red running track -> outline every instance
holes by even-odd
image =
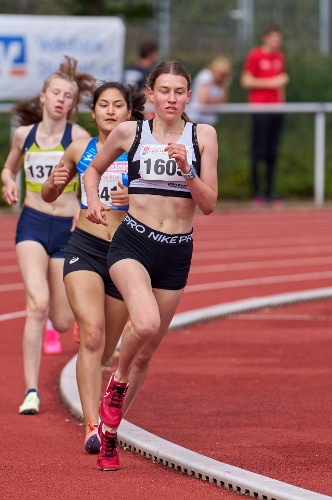
[[[168,335],[154,358],[148,379],[128,414],[129,421],[176,443],[224,462],[328,495],[332,493],[332,480],[330,476],[331,438],[331,301],[327,300],[231,317],[199,325]],[[24,392],[21,351],[22,318],[5,320],[3,315],[24,310],[24,298],[14,252],[13,238],[17,217],[9,216],[0,219],[2,242],[0,254],[0,312],[2,345],[1,362],[5,377],[1,389],[1,402],[4,421],[1,469],[3,498],[44,498],[51,490],[52,498],[86,498],[92,494],[102,497],[113,494],[121,500],[155,496],[162,499],[217,498],[241,498],[238,494],[178,473],[125,451],[121,452],[123,468],[117,473],[105,474],[95,469],[95,457],[87,456],[83,450],[84,430],[59,403],[58,381],[61,368],[74,354],[77,348],[68,335],[63,336],[63,354],[43,357],[41,377],[41,414],[37,417],[18,415],[17,411]],[[208,217],[197,214],[194,233],[195,247],[192,271],[179,311],[247,298],[331,286],[331,210],[295,210],[250,212],[242,211],[219,212]]]

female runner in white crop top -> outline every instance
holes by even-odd
[[[153,70],[148,79],[148,94],[155,107],[155,116],[153,120],[152,135],[159,146],[144,144],[150,148],[139,147],[139,177],[135,163],[135,158],[131,156],[138,130],[137,122],[129,122],[119,125],[110,135],[103,148],[93,160],[85,174],[85,184],[89,208],[87,217],[91,222],[108,226],[104,210],[108,208],[99,201],[97,194],[97,187],[101,176],[109,164],[124,151],[128,153],[129,187],[129,214],[116,232],[110,245],[108,259],[111,277],[127,304],[130,320],[126,325],[122,337],[118,368],[112,376],[100,406],[100,417],[103,424],[100,429],[101,447],[97,465],[100,469],[110,470],[120,467],[116,449],[116,431],[122,416],[127,410],[148,372],[150,360],[166,332],[176,310],[184,289],[185,274],[181,281],[171,282],[177,260],[171,257],[166,266],[165,285],[157,281],[157,287],[153,286],[151,271],[141,262],[145,256],[141,251],[142,260],[133,248],[134,240],[140,248],[144,239],[145,249],[159,242],[172,252],[174,246],[180,250],[180,243],[191,238],[194,214],[197,206],[207,215],[215,209],[217,198],[217,164],[218,148],[216,132],[212,126],[203,124],[197,125],[197,140],[200,157],[200,171],[198,176],[193,164],[193,154],[180,140],[188,120],[184,112],[190,97],[191,78],[187,70],[178,61],[164,61]],[[163,260],[167,261],[167,253],[163,247]],[[188,254],[186,267],[189,272],[190,258]],[[113,449],[111,458],[109,453],[112,438]]]

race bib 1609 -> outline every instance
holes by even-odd
[[[179,182],[180,181],[185,182],[175,160],[169,158],[168,154],[165,150],[165,145],[154,145],[142,145],[140,153],[140,168],[139,173],[141,178],[147,180],[152,180],[156,181],[160,180],[170,182],[175,181]],[[192,148],[186,146],[188,164],[192,165]]]

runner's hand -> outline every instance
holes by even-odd
[[[53,185],[58,187],[61,186],[65,185],[68,181],[69,175],[69,171],[67,167],[65,167],[64,162],[65,161],[61,160],[54,170],[52,175],[51,177],[51,181]]]
[[[185,173],[189,173],[190,167],[187,160],[187,154],[185,145],[177,143],[168,143],[167,147],[165,149],[166,152],[168,152],[169,158],[175,160],[181,172]]]
[[[6,183],[2,188],[2,196],[4,201],[9,205],[13,205],[17,203],[19,198],[19,190],[18,186],[14,180],[10,179],[9,178],[7,182]]]
[[[91,202],[88,202],[88,211],[86,217],[89,221],[94,223],[97,224],[101,224],[105,226],[109,226],[106,220],[106,214],[102,212],[110,211],[110,208],[106,205],[102,203],[101,203],[99,199],[96,200]]]
[[[125,186],[119,181],[118,184],[119,188],[115,191],[111,191],[111,204],[116,207],[121,206],[128,206],[129,204],[128,188]]]

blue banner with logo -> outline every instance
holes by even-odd
[[[125,38],[125,27],[121,18],[113,17],[75,17],[20,15],[0,15],[0,100],[19,100],[36,96],[40,91],[44,80],[52,73],[57,70],[65,55],[76,58],[78,62],[78,70],[92,74],[97,80],[122,79]]]

